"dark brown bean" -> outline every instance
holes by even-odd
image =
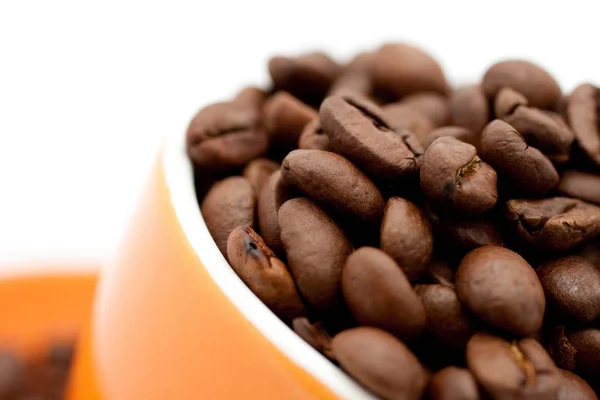
[[[368,327],[358,327],[341,332],[334,337],[332,343],[333,352],[341,367],[368,389],[383,399],[392,400],[416,400],[420,399],[427,385],[428,378],[426,372],[412,352],[400,341],[390,334],[380,329]]]
[[[381,217],[384,205],[384,199],[375,185],[357,168],[343,157],[333,153],[317,150],[294,150],[288,154],[282,163],[282,176],[284,181],[298,189],[314,200],[332,207],[337,211],[364,221],[374,221]]]
[[[391,179],[396,179],[414,173],[418,170],[418,159],[420,155],[412,152],[410,147],[405,143],[402,136],[392,131],[377,105],[367,100],[356,97],[346,97],[334,96],[326,99],[322,104],[320,110],[321,123],[330,140],[330,147],[336,152],[346,157],[370,176]]]
[[[398,99],[403,96],[422,91],[431,91],[444,94],[448,92],[448,86],[443,72],[440,66],[430,55],[415,47],[402,43],[392,43],[382,46],[375,54],[372,69],[374,86],[377,92],[391,99]]]
[[[511,200],[506,203],[507,218],[520,241],[538,250],[554,252],[568,251],[585,242],[592,239],[600,234],[600,207],[575,199],[563,197],[555,197],[539,200]]]
[[[427,269],[425,273],[426,279],[430,282],[434,284],[440,284],[448,286],[454,288],[454,272],[448,263],[438,258],[434,258]]]
[[[505,87],[500,89],[495,97],[494,104],[494,109],[496,118],[503,119],[514,112],[518,107],[523,106],[528,106],[529,102],[525,96],[513,89],[509,87]]]
[[[201,109],[191,121],[186,134],[187,152],[197,170],[212,172],[227,172],[244,165],[253,159],[261,156],[266,152],[268,144],[268,136],[260,126],[260,114],[255,107],[239,103],[231,102],[229,103],[216,103]]]
[[[332,340],[331,336],[327,333],[320,321],[312,325],[306,317],[297,317],[292,322],[292,327],[295,333],[310,345],[318,351],[330,358],[332,358],[331,340]]]
[[[299,149],[310,149],[319,150],[330,151],[329,138],[322,128],[320,120],[316,118],[305,126],[303,131],[300,136],[298,146]]]
[[[268,94],[263,90],[259,88],[250,86],[243,89],[238,92],[233,100],[233,102],[249,106],[254,108],[260,113],[264,104],[268,97]]]
[[[254,211],[256,203],[256,197],[250,183],[246,178],[239,176],[233,176],[225,179],[215,184],[206,195],[201,205],[201,211],[208,229],[222,254],[227,257],[227,241],[230,234],[237,226],[248,226],[252,227],[254,223]]]
[[[371,94],[373,90],[372,86],[371,71],[373,57],[373,53],[358,53],[345,67],[340,75],[330,88],[329,96],[338,95],[363,95],[367,96]]]
[[[600,382],[600,329],[594,328],[585,328],[577,330],[570,330],[565,333],[569,343],[575,350],[573,358],[574,360],[575,372],[579,375],[583,377],[589,382],[595,383]]]
[[[487,99],[480,85],[471,85],[455,90],[452,94],[449,101],[451,114],[451,121],[452,125],[459,126],[466,128],[473,132],[479,136],[484,128],[490,120],[490,112]]]
[[[424,305],[427,317],[426,336],[435,344],[458,350],[464,350],[469,339],[476,331],[474,322],[459,300],[455,290],[449,286],[437,284],[430,285],[419,285],[415,287],[415,291]]]
[[[413,133],[418,139],[422,146],[426,140],[427,134],[432,131],[435,127],[431,121],[424,115],[412,106],[399,102],[397,103],[391,103],[382,107],[384,117],[388,123],[391,129],[400,134],[403,130],[407,130]]]
[[[495,206],[498,196],[496,183],[496,174],[494,170],[477,156],[475,147],[451,137],[440,137],[427,148],[423,159],[420,172],[421,188],[426,196],[437,203],[465,215],[474,216],[481,215]]]
[[[467,346],[466,356],[467,364],[479,384],[493,400],[548,399],[554,399],[561,382],[561,373],[540,343],[530,338],[509,342],[501,338],[485,333],[478,333],[472,337]]]
[[[287,255],[288,264],[298,288],[305,299],[309,303],[317,310],[325,312],[335,309],[341,302],[341,287],[340,283],[343,266],[348,255],[353,250],[351,245],[335,222],[314,203],[306,198],[296,198],[285,202],[280,208],[278,214],[278,219],[281,230],[281,239]]]
[[[243,175],[250,183],[254,191],[257,195],[261,193],[262,188],[273,172],[279,170],[280,166],[278,163],[266,158],[259,158],[250,162],[243,170]]]
[[[584,259],[576,256],[569,256],[550,261],[544,264],[537,272],[545,293],[549,312],[555,317],[572,318],[580,322],[589,323],[600,318],[600,271]]]
[[[452,137],[465,143],[468,143],[478,149],[480,140],[479,136],[472,131],[466,128],[457,126],[443,126],[429,132],[425,137],[424,148],[426,149],[437,139],[441,137]]]
[[[292,58],[280,56],[273,57],[269,60],[268,67],[269,72],[275,86],[279,90],[283,90],[288,92],[302,100],[310,104],[318,104],[329,90],[329,88],[341,72],[341,67],[326,54],[318,52],[312,52]]]
[[[305,315],[306,311],[297,291],[293,280],[284,263],[276,257],[274,253],[267,247],[262,239],[251,227],[241,226],[232,231],[229,237],[227,247],[228,260],[232,268],[242,280],[258,298],[278,316],[285,321],[289,321],[299,316]]]
[[[258,226],[262,237],[266,244],[277,254],[281,256],[285,254],[281,243],[280,230],[277,213],[281,205],[290,198],[294,197],[291,189],[284,184],[280,171],[276,171],[269,177],[262,190],[258,199],[257,212]]]
[[[562,378],[560,387],[556,396],[556,400],[599,400],[592,388],[580,377],[566,370],[560,370]]]
[[[600,89],[590,84],[582,84],[575,89],[569,97],[566,109],[566,112],[569,124],[574,132],[578,146],[583,152],[596,166],[600,166]]]
[[[394,260],[382,251],[371,247],[362,247],[354,252],[347,258],[342,275],[342,290],[349,309],[360,324],[377,327],[385,330],[404,340],[410,340],[416,338],[425,327],[426,319],[425,311],[421,302],[413,290],[406,276]]]
[[[524,139],[519,132],[506,122],[499,120],[494,120],[484,128],[481,141],[482,158],[491,164],[501,177],[522,194],[530,196],[541,196],[545,194],[557,185],[559,176],[551,161],[538,149],[528,146]]]
[[[558,192],[566,196],[577,198],[595,204],[600,205],[600,175],[579,171],[570,170],[562,173],[558,186]]]
[[[316,111],[288,93],[280,91],[274,94],[266,103],[264,107],[264,126],[274,142],[282,146],[288,151],[296,148],[301,134],[305,126],[311,121],[317,117]]]
[[[546,302],[543,289],[534,270],[522,257],[510,250],[499,246],[483,246],[468,253],[461,262],[455,276],[455,287],[460,300],[478,317],[496,328],[521,336],[531,335],[537,332],[542,326]]]
[[[469,370],[462,368],[451,366],[439,371],[432,376],[428,389],[429,400],[480,400],[477,384],[472,374]]]
[[[411,282],[417,279],[427,268],[433,252],[433,236],[429,225],[419,208],[409,201],[399,197],[391,197],[386,204],[381,227],[381,249],[397,262]]]
[[[409,95],[402,98],[401,103],[411,106],[413,108],[429,119],[434,126],[437,127],[448,125],[450,122],[450,107],[447,97],[435,92],[418,92]]]
[[[600,239],[596,239],[587,243],[581,250],[578,255],[587,260],[598,269],[600,270]]]
[[[509,87],[523,94],[528,100],[532,107],[551,109],[555,107],[561,96],[561,90],[554,78],[546,71],[540,67],[530,62],[521,60],[509,60],[496,63],[488,69],[483,78],[482,85],[483,91],[489,99],[494,99],[498,92],[504,87]]]

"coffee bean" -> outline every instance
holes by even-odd
[[[575,370],[576,363],[574,358],[577,351],[570,343],[566,335],[566,331],[564,326],[558,326],[548,330],[547,339],[547,348],[549,353],[557,365],[558,367],[571,371]]]
[[[282,163],[282,175],[284,182],[297,188],[311,198],[318,202],[332,207],[337,211],[364,221],[372,221],[380,218],[384,205],[384,199],[375,185],[357,168],[346,159],[336,154],[318,150],[294,150],[288,154]]]
[[[295,149],[297,147],[300,136],[305,126],[311,121],[317,117],[316,111],[288,93],[281,91],[274,94],[266,103],[264,109],[264,124],[267,131],[272,138],[273,142],[282,146],[288,151]]]
[[[600,205],[600,175],[580,171],[570,170],[562,173],[558,186],[558,192],[565,196],[577,198],[594,204]]]
[[[480,85],[471,85],[455,90],[452,94],[449,101],[451,116],[451,124],[457,126],[463,127],[473,132],[479,136],[484,128],[490,120],[490,113],[488,101]]]
[[[560,370],[562,378],[560,387],[556,396],[556,400],[599,400],[592,388],[582,379],[578,376],[566,370]]]
[[[377,327],[385,330],[404,340],[410,340],[416,338],[425,327],[426,317],[424,308],[404,273],[392,258],[379,249],[368,247],[363,247],[353,252],[347,259],[342,274],[342,290],[349,309],[360,324]]]
[[[396,99],[409,94],[425,91],[431,91],[444,94],[448,92],[448,86],[443,72],[440,66],[430,55],[415,47],[402,43],[392,43],[382,46],[375,54],[372,69],[373,82],[376,92],[390,99]]]
[[[596,383],[600,382],[600,329],[594,328],[582,328],[584,329],[567,330],[566,337],[570,345],[575,349],[574,360],[575,367],[574,371],[591,383]]]
[[[278,316],[285,321],[290,321],[294,318],[307,314],[299,296],[292,278],[285,265],[265,244],[263,240],[251,227],[241,226],[233,230],[229,236],[227,247],[228,260],[232,268],[242,280],[257,297]]]
[[[525,96],[513,89],[509,87],[504,87],[499,90],[494,100],[494,109],[496,118],[503,119],[508,116],[512,114],[518,107],[523,106],[528,106],[529,102]]]
[[[295,333],[310,345],[318,351],[330,358],[333,358],[332,354],[331,343],[332,339],[320,322],[313,324],[305,317],[297,317],[292,322],[292,327]]]
[[[412,352],[400,341],[390,334],[380,329],[368,327],[359,327],[341,332],[334,337],[332,343],[333,352],[341,367],[368,389],[381,398],[391,400],[419,400],[426,389],[428,378],[426,372]]]
[[[410,106],[429,119],[434,126],[437,127],[448,125],[450,122],[450,108],[448,98],[436,92],[418,92],[406,96],[402,98],[401,103],[405,104]]]
[[[411,282],[417,279],[427,268],[433,252],[433,236],[429,225],[419,208],[409,201],[399,197],[392,197],[386,202],[381,228],[381,249],[396,261]]]
[[[2,350],[0,353],[0,399],[4,400],[4,399],[8,400],[13,398],[12,396],[18,391],[22,378],[22,366],[20,360],[10,352]]]
[[[243,175],[250,183],[256,195],[261,193],[262,188],[271,174],[280,168],[279,164],[269,159],[263,158],[259,158],[250,162],[243,170]]]
[[[555,197],[539,200],[511,200],[506,203],[506,213],[508,221],[512,224],[513,230],[521,242],[538,250],[550,252],[562,252],[570,250],[600,234],[600,207],[575,199],[560,197]]]
[[[472,131],[466,128],[457,126],[443,126],[430,131],[425,137],[424,148],[426,149],[437,139],[443,137],[452,137],[465,143],[467,143],[477,148],[479,147],[479,143],[480,141],[479,136]]]
[[[454,288],[454,272],[448,263],[438,258],[434,258],[431,262],[425,273],[425,278],[429,283],[445,285]]]
[[[341,67],[326,54],[318,52],[312,52],[292,58],[280,56],[276,56],[271,58],[268,63],[268,69],[276,89],[283,90],[288,92],[309,104],[318,104],[328,91],[330,86],[341,72]]]
[[[543,289],[534,270],[522,257],[508,249],[497,246],[483,246],[468,253],[461,262],[455,276],[455,287],[460,300],[479,318],[496,328],[521,336],[531,335],[537,332],[542,325],[546,301],[544,295]]]
[[[396,103],[391,103],[382,107],[384,117],[392,130],[398,133],[402,133],[402,131],[406,130],[414,134],[422,147],[426,140],[427,136],[435,127],[431,121],[428,118],[415,108],[401,102]]]
[[[427,317],[426,335],[434,344],[443,346],[446,348],[464,351],[469,338],[475,333],[475,325],[473,319],[465,308],[461,304],[455,291],[452,287],[439,284],[433,284],[429,285],[419,285],[415,287],[415,291],[424,305]]]
[[[530,62],[521,60],[509,60],[496,63],[488,69],[483,78],[482,85],[483,91],[489,99],[494,99],[498,92],[504,87],[509,87],[523,94],[527,99],[532,107],[551,109],[556,105],[561,96],[561,90],[554,78],[546,71],[540,67]]]
[[[537,272],[545,293],[549,312],[554,317],[572,318],[580,322],[589,323],[600,318],[600,271],[591,264],[582,258],[574,256],[568,256],[545,263]]]
[[[196,169],[201,171],[216,172],[230,171],[243,166],[253,159],[261,156],[266,152],[268,144],[268,138],[265,132],[260,126],[260,113],[252,106],[233,102],[229,103],[216,103],[201,109],[191,121],[186,134],[187,152]]]
[[[264,104],[268,97],[268,94],[263,90],[259,88],[250,86],[243,89],[238,92],[234,98],[233,102],[240,104],[246,105],[254,108],[260,113]]]
[[[386,179],[396,179],[414,173],[418,170],[418,159],[420,155],[413,153],[411,148],[406,144],[401,136],[392,131],[382,114],[381,108],[368,100],[357,97],[342,97],[334,96],[326,99],[320,109],[320,117],[323,128],[330,140],[330,147],[336,152],[344,156],[369,175]]]
[[[600,239],[596,239],[591,241],[584,246],[578,254],[581,257],[585,259],[589,262],[596,268],[600,270]]]
[[[254,211],[256,203],[256,197],[250,183],[247,179],[240,176],[233,176],[225,179],[215,184],[207,194],[201,205],[201,211],[208,229],[222,254],[226,257],[227,253],[227,241],[230,234],[237,226],[248,226],[252,227],[254,223]]]
[[[342,72],[331,87],[328,95],[332,96],[336,95],[340,96],[353,95],[360,95],[367,96],[371,94],[373,90],[370,70],[371,70],[373,58],[373,53],[360,53],[351,60],[344,68]]]
[[[559,176],[551,161],[538,149],[528,146],[525,140],[517,130],[507,123],[500,120],[493,120],[483,131],[481,140],[482,158],[491,164],[501,177],[522,194],[529,196],[541,196],[545,194],[557,185]]]
[[[287,255],[289,267],[299,290],[307,302],[318,311],[332,311],[341,303],[341,288],[340,283],[343,266],[348,255],[353,250],[351,245],[335,222],[314,203],[306,198],[297,198],[286,201],[280,208],[278,214],[278,219],[281,230],[281,240]]]
[[[477,384],[472,374],[469,370],[462,368],[451,366],[439,371],[432,376],[428,389],[429,400],[480,400]]]
[[[582,84],[575,89],[569,97],[566,108],[566,112],[569,123],[575,135],[578,146],[583,152],[596,166],[600,166],[600,90],[595,86],[588,84]]]
[[[305,126],[300,136],[298,146],[299,149],[308,149],[330,151],[330,143],[328,135],[324,131],[318,118],[316,118]]]
[[[498,196],[496,182],[496,174],[494,170],[477,156],[475,147],[451,137],[441,137],[433,142],[427,149],[423,158],[420,173],[421,187],[426,196],[435,202],[462,214],[474,216],[482,214],[494,207]]]
[[[467,345],[466,356],[467,364],[479,384],[493,400],[548,399],[555,399],[561,382],[561,374],[546,351],[536,340],[528,338],[512,342],[507,341],[499,337],[484,333],[478,333],[472,337]]]

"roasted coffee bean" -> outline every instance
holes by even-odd
[[[254,108],[260,113],[264,104],[268,97],[268,94],[263,90],[259,88],[250,86],[243,89],[237,93],[233,100],[233,102],[240,104],[246,105]]]
[[[332,343],[333,352],[336,359],[344,369],[360,383],[372,392],[384,399],[391,400],[419,400],[426,389],[428,378],[427,373],[412,352],[400,341],[390,334],[380,329],[368,327],[359,327],[341,332],[334,337]]]
[[[282,163],[282,175],[284,182],[295,187],[317,202],[330,206],[342,214],[349,215],[363,221],[374,221],[381,217],[384,205],[384,200],[378,189],[362,172],[346,159],[336,154],[318,150],[294,150],[288,154]]]
[[[271,175],[265,183],[258,199],[257,210],[258,226],[262,237],[268,247],[281,257],[285,254],[281,243],[279,222],[277,213],[280,207],[283,203],[291,198],[295,197],[290,187],[284,184],[281,176],[281,172],[278,170]]]
[[[545,194],[558,184],[559,176],[551,161],[538,149],[529,146],[519,132],[506,122],[499,120],[493,120],[483,131],[481,140],[482,158],[491,164],[501,177],[522,194],[529,196],[541,196]]]
[[[406,276],[394,260],[382,251],[371,247],[362,247],[354,252],[347,258],[342,275],[342,291],[348,307],[360,325],[374,326],[385,330],[404,340],[410,340],[416,338],[425,327],[426,319],[425,311],[421,302],[413,290]]]
[[[448,86],[443,72],[440,66],[430,55],[415,47],[402,43],[392,43],[382,46],[375,54],[372,69],[374,87],[376,92],[390,99],[397,99],[409,94],[425,91],[431,91],[444,94],[448,92]]]
[[[273,142],[283,147],[288,151],[296,148],[301,134],[305,126],[318,116],[316,111],[288,93],[281,91],[274,94],[266,103],[264,107],[264,124],[267,131],[271,137]]]
[[[260,114],[254,106],[233,102],[228,103],[216,103],[201,109],[191,121],[186,134],[187,152],[196,169],[207,172],[223,172],[230,171],[243,166],[253,159],[261,156],[266,152],[268,145],[268,138],[266,133],[260,125]]]
[[[269,159],[263,158],[259,158],[250,162],[243,170],[243,175],[250,183],[256,195],[261,193],[262,188],[271,174],[280,168],[279,164]]]
[[[400,133],[405,130],[411,132],[415,135],[422,147],[426,139],[427,136],[435,127],[429,119],[419,111],[413,107],[401,102],[396,103],[391,103],[382,107],[384,117],[393,131]]]
[[[493,400],[548,399],[555,399],[561,382],[561,373],[540,343],[533,339],[527,338],[512,342],[507,341],[499,337],[484,333],[478,333],[472,337],[467,345],[466,356],[467,365],[481,387]]]
[[[328,95],[331,96],[338,95],[342,96],[349,95],[362,95],[367,96],[371,94],[373,90],[372,86],[371,71],[370,73],[373,59],[373,53],[360,53],[351,60],[344,68],[340,75],[333,84]]]
[[[427,149],[423,158],[420,173],[421,187],[425,195],[436,203],[465,215],[475,216],[480,215],[493,208],[496,203],[498,195],[497,189],[496,174],[494,170],[477,156],[475,147],[451,137],[441,137],[433,142]]]
[[[207,194],[201,205],[201,211],[208,229],[222,254],[226,257],[227,253],[227,241],[230,234],[237,226],[248,226],[252,227],[254,223],[254,211],[256,203],[256,197],[250,183],[247,179],[240,176],[233,176],[225,179],[215,184]]]
[[[480,400],[477,384],[472,374],[469,370],[462,368],[451,366],[439,371],[432,376],[428,389],[429,400]]]
[[[421,152],[415,154],[400,135],[392,131],[381,110],[377,105],[367,100],[356,97],[344,97],[334,96],[326,99],[320,109],[320,115],[321,123],[330,140],[330,148],[345,157],[371,176],[386,179],[395,179],[418,172],[418,160]]]
[[[459,300],[455,290],[449,286],[438,284],[430,285],[419,285],[415,287],[415,291],[423,303],[427,317],[426,335],[434,344],[457,350],[464,350],[469,339],[476,332],[474,320],[468,313]]]
[[[499,246],[483,246],[468,253],[461,262],[455,276],[455,287],[460,300],[479,318],[496,328],[521,336],[531,335],[537,332],[542,326],[546,302],[543,289],[534,270],[522,257],[510,250]]]
[[[547,109],[551,109],[555,107],[561,96],[561,90],[554,78],[546,71],[540,67],[528,61],[516,60],[509,60],[496,63],[488,69],[483,78],[482,85],[483,91],[489,99],[493,100],[499,91],[504,87],[509,87],[523,94],[527,99],[532,107]]]
[[[600,271],[584,259],[576,256],[568,256],[545,263],[537,272],[539,278],[544,290],[547,302],[548,310],[553,317],[571,318],[579,322],[588,323],[600,318]]]
[[[425,278],[431,283],[436,284],[440,284],[445,285],[450,287],[454,287],[454,272],[448,263],[438,258],[434,258],[427,269],[425,273]]]
[[[513,89],[509,87],[505,87],[500,89],[495,97],[494,104],[494,109],[496,118],[503,119],[513,113],[518,107],[523,106],[528,106],[529,102],[525,96]]]
[[[579,171],[570,170],[562,173],[557,190],[563,195],[580,199],[595,204],[600,205],[600,175]]]
[[[12,399],[12,396],[18,391],[22,378],[22,365],[19,359],[11,353],[7,351],[0,351],[0,399],[5,400]]]
[[[449,101],[451,116],[451,125],[460,126],[468,129],[479,136],[484,128],[490,120],[490,113],[488,101],[480,85],[471,85],[455,90],[452,94]]]
[[[581,257],[585,259],[598,269],[600,269],[600,239],[595,239],[584,246],[578,254]]]
[[[300,136],[298,146],[299,149],[308,149],[330,151],[330,144],[329,137],[324,131],[321,124],[320,120],[316,118],[305,126],[303,131]]]
[[[326,54],[318,52],[312,52],[292,58],[280,56],[276,56],[271,58],[268,63],[268,69],[271,77],[276,89],[286,91],[306,102],[310,104],[318,104],[329,90],[329,88],[341,72],[341,67]]]
[[[305,317],[297,317],[292,322],[292,327],[295,333],[310,345],[318,351],[330,358],[333,358],[332,354],[331,343],[332,338],[331,337],[320,322],[313,324]]]
[[[409,95],[402,98],[401,103],[411,106],[413,108],[429,119],[434,126],[437,127],[448,125],[450,122],[450,108],[448,98],[436,92],[418,92]]]
[[[560,370],[562,378],[560,387],[556,396],[556,400],[599,400],[593,389],[587,384],[587,382],[578,376],[566,370]]]
[[[554,252],[561,252],[568,251],[592,239],[600,234],[600,207],[575,199],[560,197],[555,197],[539,200],[511,200],[506,203],[506,212],[507,218],[518,238],[522,243],[541,251]]]
[[[290,321],[294,318],[307,314],[299,296],[292,278],[285,265],[265,244],[263,240],[251,227],[241,226],[233,230],[229,236],[227,247],[227,253],[229,262],[234,271],[257,297],[278,316],[285,321]]]
[[[286,201],[279,209],[278,219],[281,230],[281,240],[287,255],[288,264],[297,286],[306,301],[316,310],[325,312],[334,310],[341,302],[341,287],[340,283],[343,266],[348,255],[353,250],[351,245],[335,222],[314,203],[306,198],[297,198]]]
[[[469,144],[477,148],[479,147],[479,136],[472,131],[466,128],[457,126],[443,126],[433,130],[428,133],[425,138],[423,145],[426,150],[436,139],[443,137],[452,137],[461,141]]]
[[[596,383],[600,382],[600,329],[594,328],[585,328],[581,329],[569,330],[565,333],[569,344],[574,350],[573,358],[574,362],[574,372],[581,376],[591,383]]]
[[[578,146],[593,164],[600,167],[600,89],[590,84],[582,84],[575,89],[569,97],[566,108],[567,118],[570,126],[574,132]]]
[[[577,349],[571,345],[566,335],[565,327],[561,325],[548,330],[547,339],[547,348],[549,353],[559,368],[566,369],[566,370],[573,371],[576,365],[574,356],[577,352]]]
[[[411,282],[416,280],[427,268],[432,256],[433,248],[433,237],[430,226],[419,208],[409,201],[399,197],[392,197],[386,202],[381,228],[381,249],[395,260]]]

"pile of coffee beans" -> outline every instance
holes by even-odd
[[[393,43],[358,55],[343,66],[323,53],[273,57],[267,65],[273,83],[269,89],[245,88],[232,100],[206,106],[192,119],[187,132],[187,152],[194,166],[196,189],[202,215],[220,251],[247,286],[303,339],[373,393],[384,399],[596,399],[600,378],[600,88],[586,83],[565,94],[546,69],[524,60],[505,60],[491,66],[477,84],[451,88],[439,64],[426,52],[404,43]]]
[[[0,400],[64,400],[65,388],[73,354],[73,346],[69,344],[59,343],[50,348],[45,354],[32,360],[24,360],[10,350],[0,348]]]

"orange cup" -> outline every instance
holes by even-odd
[[[91,320],[80,343],[68,394],[68,400],[186,400],[209,399],[331,399],[338,398],[369,399],[373,397],[301,339],[272,313],[245,285],[232,270],[214,243],[202,218],[195,195],[192,168],[186,156],[184,134],[169,139],[161,152],[124,242],[114,261],[104,270],[98,286]]]

